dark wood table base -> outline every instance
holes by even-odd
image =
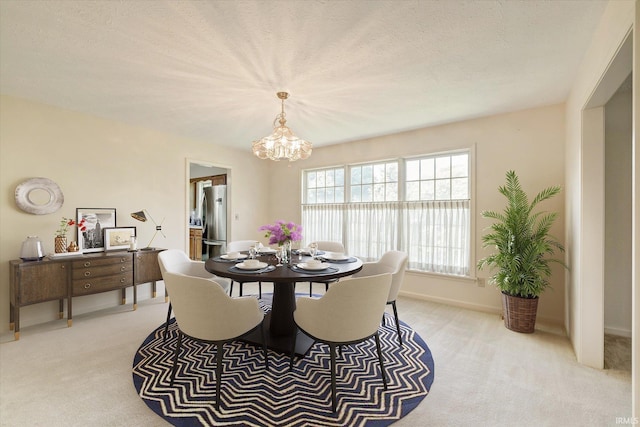
[[[274,335],[271,331],[270,327],[271,319],[271,311],[265,315],[264,325],[265,329],[265,336],[268,348],[274,351],[285,354],[290,354],[293,342],[293,335]],[[295,354],[299,356],[305,356],[314,343],[314,340],[296,328],[297,339],[296,340]],[[257,330],[241,339],[244,341],[249,342],[258,346],[262,346],[260,330]]]
[[[273,298],[271,304],[272,310],[265,315],[264,326],[267,345],[272,350],[287,354],[291,352],[294,336],[297,336],[295,353],[304,356],[313,344],[314,340],[298,330],[293,319],[293,313],[296,307],[295,294],[295,283],[283,283],[277,282],[274,286]],[[243,338],[247,341],[259,344],[261,343],[261,336],[259,330]]]

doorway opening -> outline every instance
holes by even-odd
[[[229,213],[228,192],[230,169],[198,160],[188,160],[187,167],[188,172],[187,183],[187,207],[188,230],[187,234],[189,253],[190,258],[194,260],[206,260],[212,257],[220,255],[226,251],[227,238],[229,234],[227,217]]]

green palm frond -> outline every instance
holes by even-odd
[[[490,281],[502,291],[514,296],[537,297],[550,285],[548,280],[552,273],[550,263],[558,263],[566,268],[565,264],[562,260],[553,258],[556,251],[564,252],[564,246],[549,233],[558,213],[534,212],[535,207],[541,202],[558,194],[561,190],[561,186],[553,186],[540,191],[531,202],[522,188],[518,177],[514,171],[507,171],[506,176],[506,184],[497,189],[508,200],[503,212],[485,211],[481,213],[482,218],[495,220],[487,229],[487,233],[482,237],[482,248],[494,248],[496,252],[480,260],[477,265],[479,269],[487,268],[494,269],[495,273],[490,277]]]

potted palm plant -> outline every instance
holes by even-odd
[[[558,263],[565,267],[563,260],[552,258],[556,250],[563,252],[565,247],[548,233],[557,216],[555,212],[534,212],[534,208],[541,202],[554,196],[560,192],[560,186],[553,186],[540,191],[530,203],[514,171],[507,171],[506,176],[506,185],[499,187],[499,192],[507,198],[507,204],[503,212],[485,211],[481,213],[482,217],[495,220],[482,239],[482,248],[494,247],[496,252],[480,260],[477,265],[479,269],[490,268],[495,272],[488,280],[502,292],[502,301],[504,321],[507,328],[519,332],[530,333],[534,331],[539,297],[548,286],[551,273],[550,263]]]

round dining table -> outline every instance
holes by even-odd
[[[257,270],[246,270],[236,267],[236,263],[243,260],[228,260],[219,256],[211,258],[205,262],[205,269],[213,274],[239,282],[273,282],[274,287],[271,309],[265,316],[265,333],[268,347],[274,350],[286,353],[290,352],[297,334],[295,353],[303,356],[313,344],[313,340],[302,333],[298,331],[293,319],[293,313],[296,308],[295,286],[296,282],[325,282],[351,275],[361,270],[363,263],[359,258],[349,257],[344,260],[322,260],[327,263],[327,268],[320,270],[308,270],[299,267],[312,257],[294,254],[290,263],[280,266],[276,266],[277,260],[273,254],[261,254],[256,258],[268,266]],[[261,342],[259,331],[249,335],[246,339],[252,342]]]

